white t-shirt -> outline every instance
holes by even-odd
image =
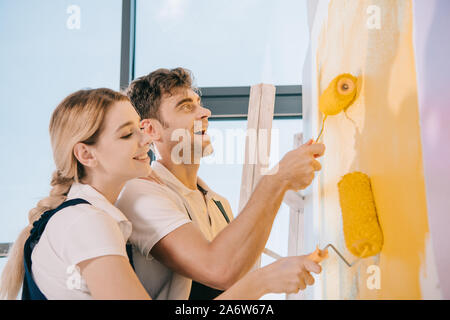
[[[157,183],[142,179],[134,179],[127,182],[119,197],[116,205],[127,217],[133,223],[133,230],[129,240],[133,245],[133,259],[136,273],[145,288],[153,299],[162,299],[179,300],[188,299],[191,288],[191,280],[174,272],[152,257],[150,252],[154,245],[160,241],[165,236],[186,223],[193,223],[202,233],[207,241],[211,241],[228,224],[225,218],[213,200],[220,201],[229,219],[233,219],[232,211],[228,201],[215,193],[198,177],[198,183],[206,192],[206,204],[202,193],[198,190],[189,189],[158,161],[153,161],[152,167],[154,171],[166,185],[161,185]]]
[[[56,213],[49,221],[39,241],[32,252],[32,275],[41,292],[49,299],[73,300],[78,299],[92,299],[90,292],[76,265],[84,260],[107,255],[119,255],[127,257],[126,248],[126,243],[131,233],[131,224],[123,214],[101,194],[89,185],[74,183],[69,191],[67,199],[82,198],[91,204],[80,204],[64,208]]]

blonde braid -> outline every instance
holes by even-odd
[[[30,210],[28,215],[29,225],[23,229],[9,252],[8,261],[2,273],[0,285],[0,299],[16,299],[23,282],[24,276],[23,253],[25,243],[29,236],[34,222],[38,220],[44,212],[56,208],[66,200],[68,192],[75,178],[62,177],[59,171],[57,169],[52,176],[51,184],[52,188],[49,196],[39,201],[36,207]]]

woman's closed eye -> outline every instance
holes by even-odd
[[[130,133],[126,135],[121,137],[121,139],[126,139],[130,138],[133,134],[133,132]]]

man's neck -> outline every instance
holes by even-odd
[[[197,175],[199,167],[199,164],[176,164],[171,161],[164,158],[157,160],[164,166],[179,180],[188,188],[193,190],[197,190]]]

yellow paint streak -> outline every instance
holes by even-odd
[[[322,162],[323,169],[320,176],[320,202],[321,241],[333,242],[340,248],[345,248],[342,219],[337,184],[341,177],[350,172],[359,171],[366,173],[371,177],[371,184],[379,220],[384,236],[384,245],[379,257],[364,259],[357,267],[349,268],[331,254],[324,268],[323,280],[325,298],[400,299],[421,299],[420,270],[425,258],[425,242],[429,230],[428,226],[420,134],[415,68],[412,38],[412,0],[331,0],[328,10],[328,19],[323,27],[316,53],[319,88],[325,88],[339,74],[350,73],[358,76],[358,97],[346,112],[351,121],[342,113],[327,118],[327,127],[322,138],[328,150]],[[381,270],[381,290],[369,290],[366,285],[368,276],[367,267],[372,264],[378,264]],[[370,16],[366,10],[371,4],[381,8],[381,29],[370,29],[366,26]]]

